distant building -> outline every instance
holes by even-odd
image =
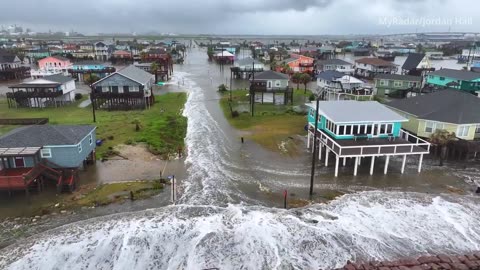
[[[480,73],[469,71],[464,70],[446,69],[442,69],[426,74],[427,79],[426,80],[427,85],[436,88],[451,88],[465,91],[473,93],[480,93]]]
[[[326,89],[336,91],[340,91],[351,90],[361,88],[365,85],[364,82],[350,75],[347,75],[341,72],[336,71],[332,70],[328,70],[319,73],[317,77],[317,85],[319,90]]]
[[[301,55],[297,54],[291,54],[291,58],[285,59],[280,63],[289,67],[292,72],[297,72],[308,73],[313,74],[314,70],[314,58]],[[281,64],[276,67],[276,71],[279,72],[283,71],[285,73],[284,68]]]
[[[39,78],[52,75],[59,74],[67,76],[68,74],[68,70],[72,68],[73,66],[72,62],[67,58],[60,56],[51,56],[38,60],[38,64],[39,68],[38,70],[32,70],[31,73],[32,78]]]
[[[353,64],[343,60],[339,59],[330,59],[326,60],[323,60],[317,61],[317,71],[321,72],[322,71],[328,71],[332,70],[346,74],[354,75],[353,74],[355,70]]]
[[[95,61],[96,60],[103,61],[107,61],[110,57],[109,47],[106,44],[102,42],[98,42],[94,44]]]
[[[252,76],[252,72],[263,72],[265,69],[265,65],[257,60],[254,59],[250,57],[249,57],[247,58],[246,58],[235,61],[233,67],[231,67],[232,74],[233,74],[235,78],[242,78],[244,79],[249,78]]]
[[[423,76],[425,73],[430,72],[435,70],[432,66],[430,62],[429,58],[426,54],[420,53],[410,53],[407,58],[402,67],[402,74],[417,76]]]
[[[375,76],[374,82],[376,95],[381,97],[386,96],[397,97],[401,97],[403,98],[407,96],[408,92],[417,91],[421,89],[422,83],[422,77],[418,76],[405,75],[393,74],[379,74]]]
[[[397,69],[396,65],[390,62],[377,58],[370,57],[368,58],[362,58],[355,61],[355,74],[363,77],[372,78],[378,74],[392,74],[396,73]]]
[[[17,55],[10,53],[6,51],[0,50],[0,81],[5,81],[25,78],[29,75],[30,69],[28,65],[24,65],[21,59]]]

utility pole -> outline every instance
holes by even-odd
[[[254,112],[255,96],[254,83],[255,85],[255,72],[254,68],[255,62],[254,62],[255,60],[253,58],[252,67],[252,84],[250,86],[251,90],[250,88],[251,104],[251,114],[252,118],[254,116]]]
[[[315,171],[315,167],[317,156],[317,136],[318,122],[319,112],[318,114],[319,107],[319,103],[320,97],[317,97],[316,102],[315,124],[314,127],[314,136],[313,151],[312,162],[311,173],[310,186],[310,190],[309,192],[310,198],[313,194],[313,190]]]
[[[90,96],[91,100],[92,111],[93,117],[93,121],[95,124],[96,120],[96,116],[95,105],[94,90],[92,86],[91,88],[91,92]]]

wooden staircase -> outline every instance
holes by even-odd
[[[57,192],[60,193],[63,191],[73,192],[75,188],[76,182],[76,176],[74,170],[63,170],[53,169],[52,167],[60,168],[61,166],[55,164],[45,160],[42,160],[42,162],[38,163],[30,172],[24,175],[24,181],[28,187],[31,183],[33,181],[39,177],[42,176],[51,181],[55,181],[57,188]]]

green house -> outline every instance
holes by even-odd
[[[375,83],[376,95],[379,96],[398,96],[404,97],[408,90],[418,90],[421,86],[422,78],[419,76],[404,75],[394,74],[377,74],[374,79]]]
[[[426,83],[431,86],[439,88],[450,88],[462,90],[474,93],[480,91],[480,73],[469,71],[464,70],[446,69],[441,69],[433,72],[428,73]]]
[[[403,124],[403,128],[412,133],[424,138],[428,138],[431,134],[440,129],[455,133],[457,137],[466,140],[474,140],[480,138],[480,99],[474,95],[463,91],[449,89],[435,92],[430,94],[418,96],[406,99],[392,101],[386,104],[390,108],[407,118],[408,122]]]

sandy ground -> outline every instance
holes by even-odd
[[[120,156],[115,156],[104,162],[97,161],[96,166],[87,167],[87,171],[83,172],[82,178],[86,178],[88,182],[97,182],[98,184],[137,180],[150,180],[159,179],[161,171],[163,176],[174,175],[178,180],[185,176],[184,159],[179,159],[168,161],[161,160],[159,157],[152,154],[148,151],[145,145],[139,144],[137,145],[118,145],[115,149],[120,152]]]

